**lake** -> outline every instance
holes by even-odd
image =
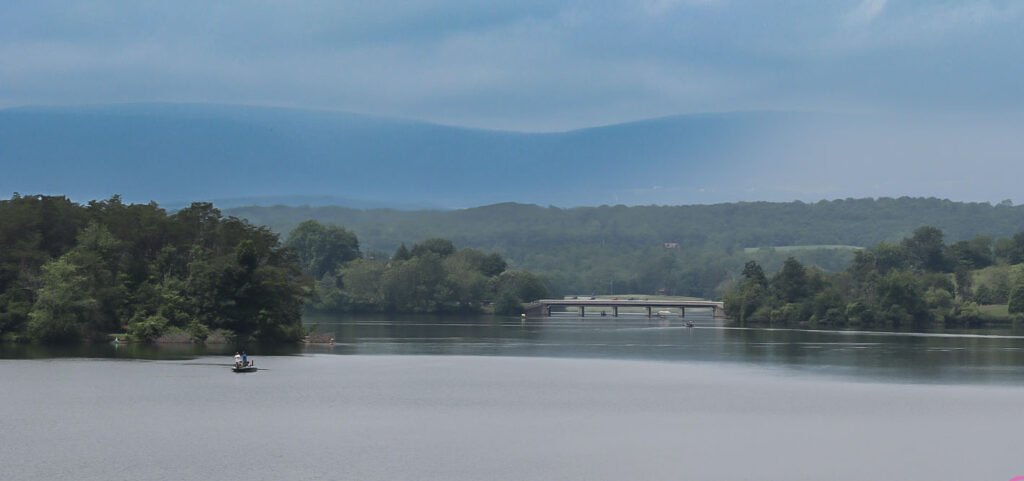
[[[544,320],[483,317],[359,316],[310,318],[320,332],[334,333],[335,345],[309,345],[271,351],[254,346],[250,351],[261,372],[234,375],[227,347],[106,345],[56,349],[5,345],[0,354],[0,479],[98,479],[250,480],[309,479],[395,480],[566,479],[782,479],[793,480],[934,479],[1007,480],[1024,474],[1019,435],[1024,431],[1024,337],[1014,330],[917,334],[727,328],[711,318],[691,318],[698,326],[689,329],[678,319],[556,317]]]

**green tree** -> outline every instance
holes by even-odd
[[[99,302],[89,295],[89,280],[69,258],[63,257],[45,265],[42,271],[43,277],[37,300],[30,314],[29,332],[35,339],[46,342],[65,342],[77,340],[83,336],[83,327],[87,324],[93,322],[101,315]]]
[[[934,272],[943,272],[949,269],[943,239],[943,232],[939,229],[928,225],[917,228],[911,237],[903,239],[901,245],[906,252],[912,266],[918,270]]]
[[[840,324],[845,321],[845,313],[846,302],[840,290],[834,286],[829,286],[816,294],[813,299],[813,316],[820,322],[824,322],[831,325]]]
[[[974,302],[967,302],[955,308],[956,312],[955,320],[960,321],[968,325],[976,323],[982,318],[982,312],[978,304]]]
[[[506,270],[507,266],[506,262],[498,253],[491,253],[483,258],[479,266],[479,269],[482,275],[489,277],[497,276]]]
[[[993,276],[992,299],[992,304],[1003,304],[1008,302],[1011,291],[1011,283],[1009,278],[1005,271],[998,270]]]
[[[897,270],[906,268],[910,263],[907,250],[903,247],[885,242],[881,242],[871,248],[871,254],[874,259],[874,263],[877,269],[880,274],[885,274],[892,270]]]
[[[1008,310],[1010,314],[1020,314],[1024,313],[1024,283],[1017,284],[1012,290],[1009,297]]]
[[[992,291],[987,284],[980,284],[975,290],[973,298],[979,305],[993,304],[993,296]]]
[[[358,240],[354,234],[341,227],[332,225],[326,226],[314,220],[306,220],[293,229],[289,235],[286,246],[295,250],[300,266],[304,272],[318,280],[327,274],[336,273],[339,267],[345,263],[361,257]]]
[[[383,291],[386,268],[385,263],[357,260],[346,265],[341,271],[340,275],[343,279],[343,285],[344,299],[340,299],[332,305],[327,305],[328,308],[359,311],[383,310],[385,301]],[[347,301],[347,305],[339,305],[339,301]]]
[[[953,297],[949,291],[935,287],[930,287],[924,294],[924,300],[926,305],[931,312],[931,317],[940,320],[944,319],[953,306]]]
[[[498,276],[491,279],[491,290],[494,294],[494,307],[495,313],[509,315],[519,314],[523,312],[522,304],[528,302],[547,297],[548,292],[546,287],[537,276],[527,271],[520,271],[513,270],[503,272]]]
[[[930,319],[921,288],[916,277],[912,273],[901,271],[892,271],[881,278],[878,287],[878,300],[880,307],[893,327],[900,327],[908,323],[920,327],[927,323]]]
[[[539,278],[529,271],[517,270],[510,270],[502,273],[494,279],[492,290],[499,295],[509,293],[522,302],[528,302],[545,298],[548,293],[547,288]]]
[[[796,302],[805,298],[809,293],[808,278],[806,269],[794,257],[789,257],[785,262],[782,269],[772,277],[770,286],[775,291],[784,302]]]
[[[993,242],[991,237],[979,234],[970,240],[954,242],[950,247],[951,261],[956,265],[961,265],[965,266],[969,269],[980,269],[993,264],[993,260],[992,246]]]
[[[395,252],[392,257],[392,260],[398,261],[402,261],[409,260],[412,256],[412,255],[403,241]]]
[[[861,327],[871,327],[875,324],[876,313],[866,302],[855,301],[847,304],[845,311],[845,315],[849,323]]]
[[[411,256],[417,257],[432,253],[441,258],[444,258],[455,253],[456,249],[451,240],[439,238],[431,238],[425,240],[421,243],[415,244],[411,250]]]
[[[446,275],[441,258],[432,252],[428,252],[404,262],[397,263],[385,272],[382,285],[384,303],[389,310],[419,313],[446,312],[456,309],[455,289]]]
[[[1016,255],[1016,245],[1013,238],[999,238],[994,241],[993,252],[994,260],[1000,263],[1007,264],[1013,264],[1012,260]]]
[[[956,297],[962,301],[963,301],[971,297],[970,294],[973,283],[973,276],[972,272],[967,265],[960,263],[954,272],[954,277],[956,284]]]
[[[767,286],[767,279],[761,266],[755,261],[752,260],[745,263],[742,273],[744,278],[749,281],[755,282],[763,286]]]
[[[521,299],[511,292],[506,291],[499,294],[497,298],[494,302],[494,313],[501,315],[515,315],[523,313],[524,311]]]
[[[15,193],[10,200],[0,200],[0,332],[19,332],[25,329],[29,318],[29,313],[36,301],[40,283],[42,266],[52,259],[61,256],[75,245],[78,232],[87,224],[87,215],[81,208],[64,197],[42,196],[25,196]]]
[[[482,265],[488,257],[479,251],[472,249],[463,249],[446,258],[442,261],[447,278],[455,292],[454,293],[459,310],[472,311],[479,309],[481,300],[485,299],[488,277],[482,270]]]
[[[80,335],[93,337],[100,333],[117,330],[124,315],[125,292],[118,266],[120,244],[105,227],[96,223],[91,223],[78,235],[78,245],[59,259],[44,266],[44,275],[38,298],[30,316],[30,330],[35,338],[45,341],[69,341]],[[75,324],[74,335],[68,323]]]
[[[1011,247],[1008,252],[1006,258],[1009,264],[1015,264],[1024,263],[1024,232],[1019,232],[1012,237]]]
[[[727,316],[737,320],[742,324],[749,320],[767,320],[758,318],[755,314],[763,310],[768,310],[772,304],[772,299],[767,290],[763,285],[751,279],[741,283],[738,288],[728,291],[724,297],[724,309]]]

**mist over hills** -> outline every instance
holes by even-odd
[[[125,104],[75,107],[29,107],[0,110],[0,192],[64,194],[80,201],[120,194],[129,201],[178,205],[197,200],[218,200],[223,207],[246,205],[342,205],[360,208],[458,208],[512,201],[565,207],[610,204],[698,204],[758,200],[779,201],[912,195],[999,202],[1017,191],[1013,175],[1021,173],[1023,146],[1010,122],[994,126],[960,122],[899,122],[872,117],[770,112],[685,115],[557,133],[525,133],[479,130],[345,113],[262,107],[186,104]]]

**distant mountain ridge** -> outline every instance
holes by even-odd
[[[131,201],[155,201],[171,204],[185,200],[257,198],[337,197],[351,206],[461,207],[511,201],[568,206],[613,203],[651,203],[649,194],[667,186],[697,190],[717,175],[711,170],[740,166],[745,158],[731,139],[748,139],[766,134],[775,125],[798,118],[788,114],[753,113],[682,116],[559,133],[539,134],[479,130],[345,113],[261,107],[177,104],[129,104],[76,107],[37,107],[0,110],[0,163],[5,169],[0,191],[65,194],[79,200],[108,197],[116,193]]]
[[[677,205],[748,201],[814,201],[827,198],[903,196],[999,201],[1020,192],[1015,179],[1024,174],[1019,123],[1005,122],[890,120],[877,117],[811,113],[747,112],[684,115],[555,133],[528,133],[481,130],[339,112],[246,106],[193,104],[127,104],[72,107],[29,107],[0,109],[0,193],[40,193],[68,195],[79,202],[117,194],[134,203],[155,200],[163,204],[220,199],[226,207],[243,203],[232,199],[253,199],[256,205],[273,198],[291,204],[334,198],[348,206],[364,208],[459,208],[512,201],[566,207],[590,205]]]

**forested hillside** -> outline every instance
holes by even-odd
[[[845,269],[853,257],[854,248],[872,246],[882,241],[895,242],[910,235],[921,225],[935,226],[943,231],[947,241],[965,240],[981,234],[996,238],[1011,236],[1024,229],[1024,206],[1014,206],[1008,201],[999,204],[955,202],[939,198],[901,198],[827,200],[815,203],[740,203],[682,206],[603,206],[565,209],[508,203],[453,211],[360,210],[337,207],[247,207],[225,211],[285,234],[306,218],[343,226],[359,236],[364,252],[388,257],[402,242],[411,243],[436,236],[451,239],[457,246],[496,251],[509,261],[510,267],[528,269],[542,276],[553,294],[658,293],[720,298],[724,282],[737,278],[747,260],[757,260],[769,274],[779,269],[788,256],[832,272]],[[783,246],[805,246],[798,249],[772,249]]]

